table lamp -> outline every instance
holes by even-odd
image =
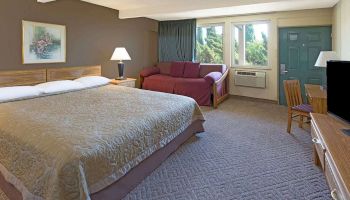
[[[337,59],[337,55],[335,51],[321,51],[315,64],[316,67],[322,67],[326,68],[327,66],[327,61],[334,60],[335,60]],[[327,84],[324,83],[320,88],[323,90],[327,90]]]
[[[129,55],[124,47],[119,47],[115,48],[114,52],[111,58],[111,60],[119,60],[118,67],[119,77],[116,78],[116,80],[124,80],[127,78],[125,77],[124,76],[124,65],[123,60],[131,60],[130,56]]]
[[[321,51],[317,60],[315,64],[316,67],[327,67],[327,61],[334,60],[338,59],[337,58],[337,56],[336,52],[332,51]]]

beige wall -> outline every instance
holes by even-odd
[[[350,60],[350,0],[342,0],[338,2],[338,4],[334,7],[333,18],[333,48],[337,53],[340,59],[343,60]]]
[[[0,70],[17,70],[38,68],[76,66],[93,65],[102,65],[102,74],[111,78],[117,76],[117,62],[109,60],[115,47],[122,46],[126,47],[132,59],[131,61],[126,61],[126,75],[130,77],[137,77],[142,68],[154,64],[157,60],[157,36],[158,22],[154,20],[144,18],[130,19],[122,20],[118,18],[118,11],[100,6],[95,5],[76,0],[61,0],[49,3],[37,3],[37,0],[1,0],[0,3],[0,42],[1,46],[0,51]],[[65,25],[67,32],[67,60],[65,63],[50,64],[38,64],[22,65],[21,41],[22,35],[22,20],[32,21]]]
[[[230,74],[230,94],[278,101],[278,35],[278,28],[283,27],[317,26],[330,25],[332,24],[332,9],[316,9],[314,10],[295,11],[287,12],[280,12],[264,14],[244,16],[238,16],[218,18],[198,19],[197,24],[200,25],[215,23],[225,23],[224,54],[224,61],[227,66],[231,66],[231,52],[230,45],[226,45],[231,43],[230,29],[232,23],[256,21],[270,21],[269,40],[269,69],[248,69],[239,67],[235,68],[231,67]],[[267,89],[261,89],[235,86],[233,83],[233,72],[238,69],[244,69],[254,71],[264,71],[267,75]]]

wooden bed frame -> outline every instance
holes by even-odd
[[[0,71],[0,87],[18,86],[29,85],[34,85],[50,81],[65,80],[71,80],[82,77],[87,76],[101,76],[101,66],[84,66],[80,67],[74,67],[54,68],[38,69],[26,70],[4,71]]]
[[[46,69],[34,69],[36,70],[31,70],[11,71],[0,71],[0,87],[16,86],[29,85],[33,85],[41,83],[46,82]]]
[[[196,120],[190,125],[172,141],[164,147],[155,152],[139,164],[118,180],[102,190],[90,195],[92,200],[114,200],[121,199],[124,197],[147,177],[154,170],[171,154],[193,135],[204,131],[203,122],[202,120]],[[80,77],[89,76],[101,76],[101,66],[88,66],[86,67],[74,67],[41,69],[14,71],[0,71],[0,87],[11,86],[33,85],[50,81],[75,79]],[[8,183],[0,172],[0,187],[10,200],[23,200],[22,195],[12,184]]]
[[[101,66],[88,66],[86,67],[79,67],[59,68],[48,68],[47,71],[47,81],[67,80],[71,80],[86,76],[101,76]]]

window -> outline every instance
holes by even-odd
[[[197,27],[196,44],[196,59],[198,62],[205,63],[224,63],[223,58],[223,25],[207,25],[209,26],[205,26]]]
[[[268,32],[269,24],[266,22],[259,22],[257,23],[233,24],[233,28],[232,33],[233,33],[232,46],[232,64],[235,66],[265,67],[269,66],[268,65]]]

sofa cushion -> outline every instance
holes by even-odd
[[[313,112],[312,106],[308,104],[300,104],[302,105],[298,105],[291,108],[298,111],[306,112],[310,113]]]
[[[185,65],[186,62],[172,62],[171,65],[170,71],[170,75],[173,77],[183,77],[183,76]]]
[[[147,77],[146,76],[142,85],[142,88],[148,90],[163,92],[169,93],[173,93],[175,84],[177,78],[172,77],[167,75],[159,74],[158,74]]]
[[[171,62],[161,62],[157,64],[158,69],[159,67],[160,73],[161,74],[166,75],[170,75]]]
[[[174,93],[177,94],[187,96],[192,98],[195,99],[198,104],[202,106],[210,106],[211,100],[211,93],[212,95],[211,89],[212,91],[211,85],[207,83],[205,79],[201,78],[176,78],[176,83],[174,89]]]
[[[200,68],[200,63],[186,62],[185,65],[183,76],[185,78],[199,78]]]
[[[140,76],[143,77],[145,77],[153,75],[158,74],[160,73],[160,69],[157,67],[146,67],[148,68],[144,68],[140,73]]]

